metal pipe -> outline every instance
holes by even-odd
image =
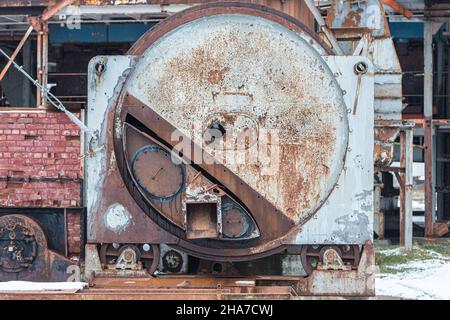
[[[381,189],[384,187],[382,181],[382,173],[377,171],[376,176],[376,180],[374,186],[374,230],[377,235],[378,235],[378,239],[380,240],[384,239],[385,230],[384,213],[381,209]]]
[[[429,237],[433,235],[434,214],[434,201],[433,178],[433,138],[432,117],[433,95],[433,23],[430,21],[425,21],[424,26],[424,117],[425,121],[424,132],[424,142],[425,148],[424,152],[425,168],[425,236]]]
[[[29,36],[33,30],[33,26],[29,26],[25,34],[14,51],[7,63],[3,69],[0,74],[0,81],[3,79],[6,73],[11,65],[13,60],[15,59],[25,43]]]
[[[405,247],[405,228],[406,213],[405,211],[406,207],[405,194],[406,194],[405,187],[406,159],[405,136],[405,131],[402,130],[400,133],[400,167],[404,169],[404,171],[400,173],[395,173],[400,186],[400,227],[399,225],[400,233],[400,245]]]
[[[309,9],[315,18],[320,27],[321,30],[323,31],[333,47],[333,49],[337,55],[344,55],[344,54],[337,40],[330,29],[329,29],[319,11],[314,4],[313,0],[304,0]]]
[[[48,25],[45,21],[42,24],[42,29],[43,33],[42,38],[42,78],[41,76],[42,81],[42,85],[45,90],[42,93],[43,96],[41,98],[42,101],[41,104],[43,108],[47,107],[47,99],[46,95],[47,91],[48,75]]]
[[[37,75],[36,77],[39,84],[41,84],[41,74],[42,54],[42,31],[38,29],[37,44],[37,55],[36,59],[37,59],[36,63],[37,67]],[[36,89],[36,104],[37,108],[41,107],[41,90],[39,86],[37,86]]]
[[[404,245],[406,250],[412,250],[413,242],[413,215],[412,204],[413,182],[413,132],[411,128],[403,132],[404,156],[404,165],[405,169],[404,178],[404,232]]]

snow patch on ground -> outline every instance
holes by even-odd
[[[399,255],[403,254],[402,250],[399,246],[398,248],[382,250],[380,250],[384,255],[388,256],[395,255]]]
[[[409,299],[425,299],[429,300],[436,299],[450,299],[450,258],[441,255],[435,252],[429,251],[433,259],[421,260],[414,260],[404,264],[401,264],[391,267],[400,271],[399,273],[391,274],[378,274],[376,277],[376,294],[379,296],[384,296],[399,297]],[[396,249],[381,251],[385,254],[395,254]]]
[[[79,282],[39,282],[17,281],[9,281],[5,282],[0,282],[0,292],[8,292],[15,291],[25,292],[48,291],[77,291],[82,289],[87,286],[87,283]]]

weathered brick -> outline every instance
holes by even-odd
[[[4,177],[8,176],[28,178],[56,178],[63,177],[77,179],[80,172],[80,151],[79,128],[71,122],[65,114],[57,112],[29,113],[19,111],[16,113],[0,114],[0,176]],[[2,184],[0,188],[7,191],[0,192],[0,205],[24,207],[29,206],[48,206],[52,207],[71,206],[79,206],[80,196],[80,186],[78,182],[50,182],[35,181],[10,184]],[[74,241],[79,240],[75,234]]]

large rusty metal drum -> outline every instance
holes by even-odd
[[[114,106],[114,119],[111,123],[114,153],[121,178],[135,202],[158,227],[177,239],[176,246],[193,255],[212,260],[245,260],[270,254],[284,248],[325,202],[335,187],[343,169],[348,146],[349,127],[342,89],[323,57],[332,54],[317,36],[300,23],[283,13],[253,4],[229,3],[197,6],[170,17],[146,33],[128,52],[136,58],[133,67],[127,73]]]

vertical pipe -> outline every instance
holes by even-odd
[[[42,25],[42,29],[43,33],[42,38],[42,83],[44,90],[44,91],[41,98],[42,99],[42,103],[41,104],[44,109],[47,105],[47,98],[46,93],[48,78],[48,26],[47,22],[43,22]]]
[[[383,187],[382,179],[382,175],[380,172],[376,173],[376,178],[377,178],[374,185],[374,230],[378,236],[379,241],[380,240],[384,239],[384,212],[381,211],[381,190]]]
[[[37,53],[36,62],[37,68],[36,73],[37,71],[36,77],[38,84],[42,85],[42,81],[41,77],[42,73],[41,67],[42,63],[42,31],[38,29],[37,36]],[[41,91],[39,87],[37,85],[36,90],[36,107],[39,108],[41,107]]]
[[[405,153],[405,157],[404,161],[405,163],[404,186],[405,191],[404,200],[405,201],[404,208],[405,215],[404,216],[404,244],[406,250],[411,250],[413,243],[413,224],[412,217],[413,219],[412,203],[413,181],[413,133],[412,128],[406,130],[404,136]]]
[[[67,258],[69,253],[68,250],[68,225],[67,212],[67,208],[64,208],[64,235],[65,251],[65,255]]]
[[[80,201],[79,205],[80,207],[87,206],[84,202],[86,198],[85,191],[86,190],[85,185],[86,178],[85,169],[85,159],[84,155],[86,154],[86,135],[81,129],[80,132],[80,153],[81,157],[80,170],[80,176],[82,179],[80,194]],[[86,109],[81,108],[80,111],[80,120],[88,126],[87,119]]]
[[[400,190],[400,245],[405,247],[405,233],[406,211],[405,213],[406,205],[405,207],[406,202],[405,195],[406,195],[405,188],[405,176],[407,175],[403,172],[399,174],[400,180],[399,178]],[[405,131],[402,130],[400,133],[400,147],[401,151],[400,158],[400,167],[405,169],[406,165],[406,154]]]
[[[429,237],[433,235],[434,202],[433,177],[433,139],[432,116],[433,94],[433,30],[433,23],[430,21],[425,21],[424,26],[424,118],[425,122],[424,133],[424,140],[425,150],[424,148],[425,162],[425,236]]]

